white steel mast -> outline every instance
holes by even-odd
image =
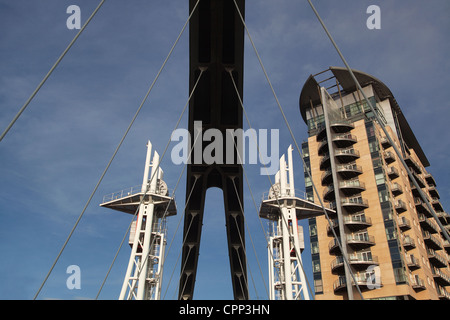
[[[270,289],[270,300],[310,300],[310,295],[308,291],[306,279],[301,257],[301,253],[304,249],[303,232],[303,227],[298,225],[298,220],[305,219],[323,214],[323,209],[319,206],[305,199],[302,199],[295,195],[293,160],[292,159],[292,146],[288,147],[288,161],[286,164],[285,155],[280,158],[280,168],[275,177],[275,182],[270,189],[267,199],[263,199],[260,211],[260,216],[267,219],[271,220],[272,224],[268,247],[269,275]]]
[[[120,293],[119,300],[160,300],[164,258],[164,252],[166,243],[165,236],[165,217],[177,214],[174,199],[168,196],[168,189],[163,179],[163,172],[159,165],[159,154],[155,151],[152,158],[152,145],[148,140],[144,173],[142,186],[115,193],[110,196],[106,196],[101,206],[133,214],[138,210],[137,219],[132,222],[129,241],[131,248],[131,253],[122,288]]]

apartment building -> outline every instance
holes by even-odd
[[[326,206],[336,211],[336,213],[309,219],[309,225],[314,281],[315,296],[317,300],[342,299],[450,299],[449,243],[444,236],[442,227],[449,233],[450,217],[442,206],[434,177],[426,171],[429,162],[389,88],[374,76],[358,71],[353,71],[365,94],[371,102],[382,123],[378,123],[373,112],[356,86],[348,70],[343,68],[332,67],[307,79],[300,95],[300,111],[303,119],[308,126],[309,138],[302,145],[304,159],[306,164],[305,173],[306,192],[310,199],[319,204],[318,194]],[[418,190],[381,126],[385,128],[418,185]],[[421,194],[425,196],[433,210],[423,201]],[[440,226],[433,215],[433,211],[439,219]]]

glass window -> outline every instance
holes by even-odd
[[[323,293],[323,284],[321,279],[317,279],[319,280],[314,280],[314,284],[315,292],[318,293]]]
[[[385,182],[384,173],[377,173],[379,174],[375,174],[376,184],[379,185],[384,184]]]
[[[387,190],[381,190],[377,193],[379,194],[379,198],[380,202],[385,202],[389,201],[389,192],[388,194]]]
[[[320,261],[317,260],[313,260],[312,263],[313,268],[313,272],[319,272],[321,271],[320,266]]]

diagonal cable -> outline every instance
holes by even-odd
[[[391,145],[394,149],[403,166],[407,172],[410,179],[413,183],[418,191],[421,198],[428,208],[433,217],[439,226],[446,240],[450,242],[450,237],[448,232],[442,224],[439,219],[430,203],[418,184],[415,178],[412,174],[409,168],[405,162],[402,155],[393,141],[386,129],[383,120],[382,122],[372,103],[367,97],[362,88],[359,82],[356,78],[353,72],[333,38],[324,23],[316,9],[310,0],[308,1],[311,7],[323,28],[327,35],[347,69],[353,80],[370,108]]]
[[[69,234],[61,249],[51,267],[44,280],[35,295],[33,299],[34,301],[36,299],[43,287],[54,268],[61,255],[84,214],[92,199],[109,168],[128,134],[136,119],[159,77],[171,55],[178,42],[185,30],[194,11],[200,0],[198,0],[192,12],[185,23],[181,31],[169,52],[157,74],[144,98],[141,103],[132,120],[125,132],[113,154],[101,176],[82,211]]]
[[[268,76],[267,72],[262,62],[262,60],[257,50],[240,10],[237,5],[236,0],[233,0],[238,11],[241,21],[243,24],[253,48],[258,59],[261,67],[268,83],[271,89],[280,111],[298,152],[303,162],[303,165],[307,168],[300,149],[287,119],[277,96]],[[326,211],[325,206],[313,181],[312,185],[315,192],[322,208],[325,216],[330,224],[331,221]],[[356,287],[362,299],[364,298],[353,273],[351,270],[349,262],[347,257],[343,256],[343,260],[348,267]],[[338,245],[342,252],[343,252],[341,243],[335,231],[332,229],[333,234]],[[312,181],[310,169],[307,172]]]
[[[5,136],[21,115],[25,110],[41,88],[56,68],[67,53],[71,48],[81,34],[102,6],[106,0],[102,0],[82,27],[67,47],[60,56],[46,75],[25,103],[21,108],[7,127],[4,131],[0,137],[0,143]]]
[[[201,78],[204,71],[204,69],[202,69],[199,76],[183,109],[177,122],[170,138],[161,156],[155,172],[156,173],[165,155],[172,140],[173,133],[178,127],[190,101]],[[143,202],[144,198],[143,196],[134,214],[131,222],[122,240],[110,266],[105,277],[97,294],[96,299],[97,299],[107,279],[110,272],[121,249],[129,231],[133,222],[139,211],[140,206]],[[166,216],[171,202],[172,201],[182,176],[187,165],[185,165],[182,170],[174,189],[172,192],[172,197],[170,198],[163,215],[161,219],[163,220]],[[154,237],[150,247],[150,252],[155,244],[155,239]],[[149,191],[149,187],[147,184],[145,194]],[[161,231],[162,225],[159,226],[159,231]],[[152,180],[153,176],[149,179]]]

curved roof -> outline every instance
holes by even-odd
[[[357,70],[352,69],[352,71],[361,86],[364,87],[371,84],[380,100],[389,99],[393,110],[397,116],[402,136],[408,147],[414,149],[419,158],[424,166],[429,166],[429,162],[401,110],[391,91],[383,82],[371,75]],[[310,75],[306,81],[302,89],[299,100],[300,112],[306,124],[306,110],[312,105],[321,104],[319,90],[319,84],[316,80],[313,75]],[[346,68],[338,67],[330,67],[329,69],[338,81],[344,92],[352,92],[356,90],[356,85],[350,73]]]

